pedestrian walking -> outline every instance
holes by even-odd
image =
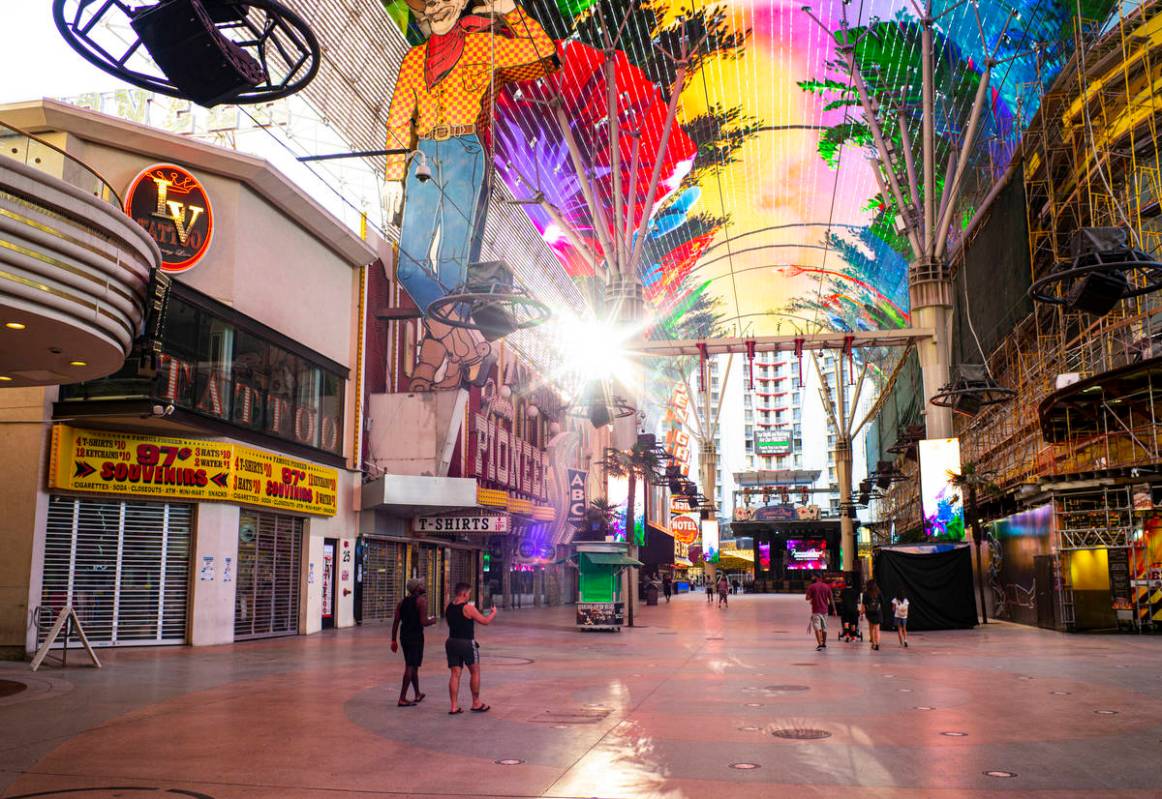
[[[891,603],[895,625],[899,643],[903,648],[908,648],[908,641],[907,628],[910,602],[902,588],[896,591]]]
[[[719,578],[717,585],[718,593],[718,607],[728,606],[728,597],[730,588],[729,583],[725,576]]]
[[[704,582],[707,600],[707,604],[712,604],[714,599],[716,588],[714,582],[707,578]]]
[[[805,595],[805,599],[810,605],[811,609],[810,628],[814,632],[817,642],[816,652],[826,649],[827,629],[827,615],[829,611],[834,609],[834,600],[830,586],[824,581],[821,573],[817,573],[812,584],[808,588]]]
[[[867,620],[869,632],[869,640],[873,650],[879,651],[880,627],[882,620],[882,595],[878,586],[874,580],[869,580],[865,590],[861,597],[861,613]]]
[[[419,689],[418,673],[423,661],[424,647],[424,627],[437,623],[437,617],[429,616],[424,582],[413,578],[406,582],[407,596],[397,605],[392,626],[391,650],[394,654],[402,644],[405,666],[398,706],[409,707],[421,702],[425,696]],[[414,698],[409,701],[407,695],[409,685],[413,688]]]
[[[862,640],[862,634],[860,630],[860,595],[857,577],[853,575],[850,582],[846,583],[841,593],[840,600],[840,611],[842,627],[841,639],[847,642],[853,641],[858,638]]]
[[[667,603],[670,603],[673,590],[673,580],[669,575],[665,575],[662,582],[664,598]]]
[[[459,706],[458,697],[462,668],[469,669],[472,700],[471,711],[481,713],[489,711],[491,707],[480,700],[481,677],[479,648],[474,635],[475,622],[488,626],[496,617],[497,611],[494,606],[487,615],[481,613],[469,600],[471,585],[461,582],[455,586],[453,599],[447,607],[445,615],[449,628],[449,636],[445,645],[448,664],[450,670],[449,691],[451,704],[450,715],[460,714],[464,710]]]

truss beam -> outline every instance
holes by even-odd
[[[707,355],[732,354],[746,355],[748,343],[753,343],[755,352],[784,352],[841,350],[847,345],[857,348],[876,347],[880,348],[904,347],[914,342],[930,340],[934,334],[931,329],[903,328],[890,330],[774,336],[763,336],[751,338],[716,338],[703,341],[683,340],[641,341],[630,346],[631,351],[641,355],[656,356],[698,356],[703,346]]]

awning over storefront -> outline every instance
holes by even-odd
[[[475,479],[388,474],[362,485],[362,510],[389,510],[393,515],[414,516],[428,515],[453,510],[477,507],[477,485]]]
[[[754,554],[753,550],[731,550],[721,552],[718,564],[718,568],[723,569],[749,569],[753,567],[754,561]]]
[[[599,565],[624,566],[643,566],[642,562],[624,555],[616,553],[602,553],[584,552],[580,553],[591,563]]]

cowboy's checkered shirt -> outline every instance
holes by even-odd
[[[501,17],[513,36],[479,32],[467,34],[463,54],[451,71],[429,91],[424,78],[424,63],[428,44],[414,47],[405,55],[395,86],[388,113],[387,149],[413,149],[417,139],[440,136],[439,128],[476,127],[486,111],[484,101],[493,85],[491,71],[496,68],[495,88],[505,83],[532,79],[545,75],[554,68],[555,46],[540,24],[519,7]],[[402,181],[406,173],[406,155],[391,155],[387,157],[386,176],[387,181]]]

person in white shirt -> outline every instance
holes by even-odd
[[[909,610],[909,601],[902,590],[897,590],[895,598],[893,598],[891,603],[899,644],[903,647],[908,647],[907,634],[907,626]]]

